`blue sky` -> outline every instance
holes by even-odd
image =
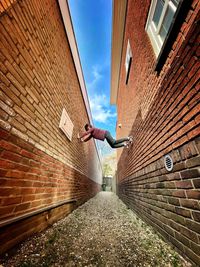
[[[92,112],[93,120],[95,127],[109,130],[115,138],[116,112],[116,107],[110,105],[110,86],[111,52],[111,39],[112,17],[112,0],[100,0],[96,1],[92,0],[69,0],[69,5],[74,29],[82,66],[83,72]]]

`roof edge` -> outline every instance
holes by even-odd
[[[81,63],[79,54],[76,40],[72,22],[71,16],[69,8],[68,1],[66,0],[57,0],[59,5],[63,21],[65,29],[68,39],[75,66],[78,78],[80,85],[81,90],[86,108],[91,124],[92,124],[92,117],[89,102],[88,96],[84,79]]]
[[[92,115],[91,112],[88,95],[87,92],[84,78],[81,63],[76,40],[72,21],[69,7],[68,0],[57,0],[60,10],[66,34],[68,38],[68,40],[72,55],[75,67],[80,85],[80,87],[84,102],[89,120],[92,125],[93,125]],[[100,157],[98,148],[96,142],[94,141],[95,146],[99,160],[101,166],[101,157]],[[101,168],[102,170],[102,165]]]
[[[127,4],[128,0],[113,0],[113,6],[112,11],[113,9],[112,18],[112,34],[111,55],[111,82],[110,103],[112,104],[116,104],[117,100],[117,96],[119,83],[119,79],[121,62],[123,43],[126,17]]]

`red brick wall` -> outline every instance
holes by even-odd
[[[159,230],[161,234],[165,237],[194,262],[200,265],[199,253],[200,249],[200,208],[199,204],[200,196],[199,181],[200,151],[199,146],[200,126],[200,93],[198,80],[200,76],[199,51],[199,27],[197,22],[199,18],[199,1],[192,1],[186,18],[183,24],[164,65],[159,74],[155,70],[156,59],[148,36],[145,30],[146,21],[150,4],[150,0],[142,1],[137,0],[128,2],[127,16],[123,49],[117,105],[118,109],[118,123],[122,123],[122,128],[117,128],[117,136],[121,137],[131,133],[134,137],[133,147],[128,150],[124,150],[118,154],[118,195],[141,216]],[[125,59],[126,49],[128,38],[132,49],[133,58],[128,85],[125,84]],[[174,169],[170,173],[165,170],[163,156],[167,154],[172,155],[175,164]]]
[[[101,179],[101,167],[95,146],[93,141],[83,144],[78,143],[77,133],[83,130],[83,125],[88,122],[88,118],[80,87],[58,5],[56,0],[29,0],[7,1],[0,2],[0,106],[1,146],[0,155],[1,159],[0,166],[0,222],[59,202],[63,200],[76,198],[80,204],[99,192]],[[63,108],[66,109],[74,125],[73,137],[71,143],[58,127]],[[0,240],[13,243],[9,234]],[[35,231],[27,228],[28,233]],[[61,218],[59,214],[55,219]]]

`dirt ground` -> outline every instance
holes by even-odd
[[[123,203],[116,195],[110,192],[101,192],[93,198],[45,231],[34,236],[20,245],[12,256],[8,254],[0,261],[0,266],[7,267],[15,266],[26,267],[53,266],[80,267],[84,266],[91,267],[95,266],[116,267],[149,267],[153,266],[166,267],[188,267],[192,265],[184,260],[149,227],[130,210]]]

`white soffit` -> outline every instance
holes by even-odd
[[[70,47],[74,62],[76,70],[80,85],[81,90],[86,108],[89,119],[91,124],[93,124],[89,101],[86,88],[84,79],[78,51],[77,45],[73,28],[73,26],[69,9],[68,0],[57,0],[59,5],[64,25]],[[100,156],[98,151],[96,142],[94,141],[98,157],[100,162],[101,162]]]
[[[91,125],[92,123],[92,117],[87,93],[84,79],[78,50],[74,32],[73,28],[72,23],[71,17],[67,0],[58,0],[59,5],[62,16],[63,21],[68,39],[70,46],[74,62],[79,81],[82,93],[86,108],[89,118]]]
[[[120,70],[121,60],[123,45],[124,33],[126,17],[126,12],[127,4],[128,0],[113,0],[112,17],[112,41],[111,62],[111,88],[110,103],[112,104],[116,104],[117,98],[117,94],[119,82]]]

